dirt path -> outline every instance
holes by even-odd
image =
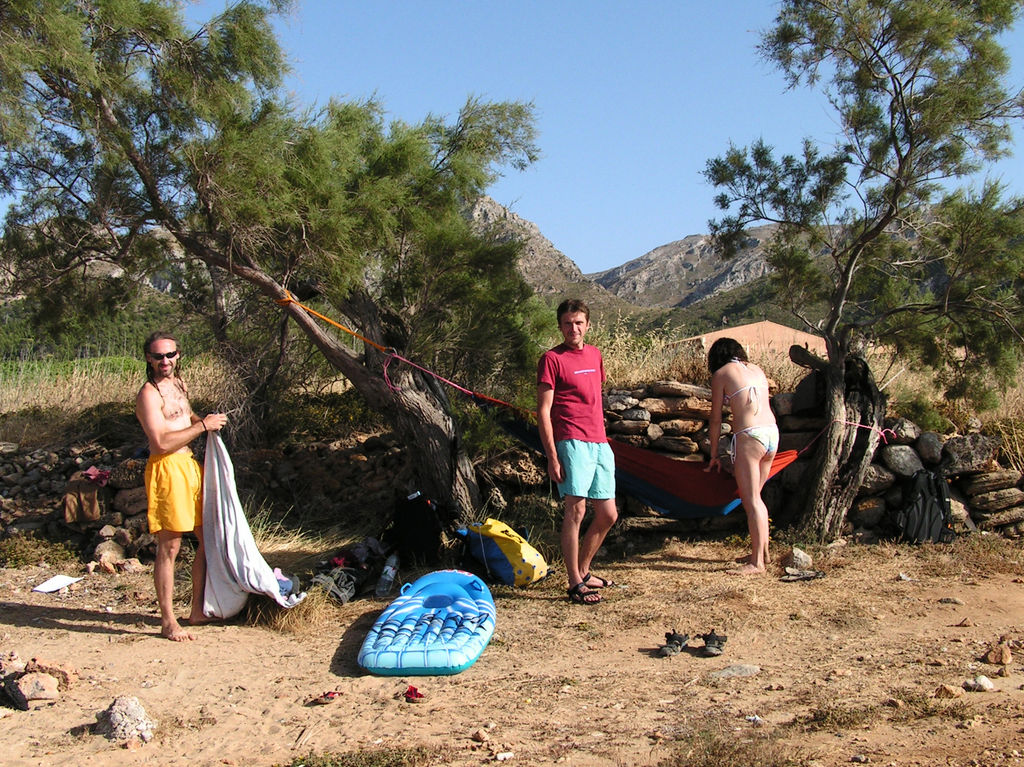
[[[54,573],[38,568],[0,571],[0,649],[76,667],[82,676],[58,702],[26,712],[0,707],[0,751],[5,765],[275,765],[315,752],[423,746],[436,750],[426,764],[479,765],[501,760],[514,765],[653,765],[685,753],[675,764],[743,764],[1024,765],[1024,567],[1019,547],[982,545],[977,539],[942,547],[847,547],[816,556],[822,579],[785,584],[776,576],[743,580],[722,572],[739,550],[716,544],[661,541],[627,560],[608,561],[598,572],[619,582],[599,607],[569,606],[559,575],[527,591],[495,588],[498,631],[477,664],[457,676],[402,679],[366,675],[354,663],[359,644],[384,603],[361,599],[337,609],[328,629],[305,634],[281,633],[261,626],[223,625],[200,627],[198,641],[184,646],[159,639],[149,576],[88,575],[70,594],[44,595],[30,589]],[[118,695],[135,695],[158,725],[153,741],[123,748],[90,731],[97,715]],[[655,651],[670,628],[696,636],[712,629],[729,636],[721,657],[701,657],[697,638],[681,654],[660,658]],[[996,689],[948,700],[932,697],[939,684],[960,685],[979,674],[988,675]],[[1008,636],[1016,657],[1006,669],[979,660],[1001,636]],[[415,706],[395,697],[411,682],[428,695]],[[715,673],[742,664],[759,668],[751,677],[716,678]],[[310,697],[334,688],[342,694],[325,706],[305,706]]]

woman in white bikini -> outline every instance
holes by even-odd
[[[747,518],[752,554],[739,560],[741,566],[728,572],[743,575],[763,573],[769,560],[769,529],[768,510],[761,497],[761,491],[769,476],[770,468],[779,444],[779,430],[769,404],[769,390],[767,378],[761,368],[749,362],[742,346],[732,338],[721,338],[714,343],[708,353],[708,363],[712,378],[712,409],[709,432],[712,455],[708,470],[721,470],[721,463],[717,453],[721,429],[723,407],[729,405],[732,415],[732,441],[730,450],[734,475]]]

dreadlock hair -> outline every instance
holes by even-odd
[[[143,352],[147,367],[146,372],[147,380],[156,387],[155,372],[151,363],[148,358],[152,344],[159,340],[172,340],[178,347],[178,340],[173,334],[163,331],[156,331],[146,338],[143,344]],[[177,367],[174,367],[174,377],[179,378]]]

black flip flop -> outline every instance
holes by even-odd
[[[586,585],[584,581],[571,587],[567,590],[568,598],[570,602],[581,605],[592,606],[600,603],[603,599],[599,593],[594,589]]]
[[[812,580],[824,577],[826,573],[816,570],[805,570],[786,566],[785,571],[786,574],[781,577],[779,581],[790,582]]]
[[[587,588],[592,589],[599,589],[611,587],[616,584],[611,580],[606,579],[588,572],[587,574],[583,576],[582,583],[586,585]],[[588,582],[592,579],[600,582],[597,584],[591,584]]]

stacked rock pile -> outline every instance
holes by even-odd
[[[849,518],[846,532],[868,542],[881,533],[891,533],[891,515],[903,505],[902,486],[917,470],[928,469],[950,480],[953,517],[959,528],[989,530],[1010,537],[1024,536],[1024,493],[1021,472],[999,464],[1000,439],[982,434],[942,435],[921,429],[908,419],[890,419]],[[712,451],[707,431],[711,410],[711,389],[672,381],[658,381],[634,390],[611,390],[604,400],[608,436],[685,461],[707,461]],[[822,433],[828,423],[823,415],[796,411],[794,393],[776,393],[770,402],[780,427],[780,450],[804,450]],[[780,511],[789,492],[799,487],[810,460],[801,457],[765,488],[765,500],[773,514]],[[728,450],[729,424],[726,419],[718,448],[719,455]],[[742,525],[741,514],[734,521]]]
[[[1021,488],[1022,474],[1019,470],[996,468],[994,470],[963,477],[956,485],[965,498],[965,502],[969,508],[971,517],[979,529],[997,531],[1006,536],[1015,538],[1024,535],[1024,492]]]
[[[711,413],[711,390],[705,387],[671,381],[657,381],[642,389],[628,391],[612,390],[605,398],[606,427],[609,437],[640,447],[662,452],[682,460],[705,461],[709,453],[707,423]],[[722,432],[729,431],[726,424]]]
[[[148,533],[147,506],[144,484],[145,458],[133,457],[139,450],[137,444],[111,450],[93,443],[46,450],[22,450],[14,443],[0,443],[0,531],[4,535],[40,533],[53,540],[66,540],[106,570],[132,568],[135,559],[150,560],[155,554],[155,539]],[[390,437],[366,436],[333,442],[309,442],[278,450],[241,451],[233,456],[237,487],[243,498],[251,498],[255,509],[264,503],[292,509],[310,524],[332,524],[342,520],[359,522],[368,517],[384,523],[393,509],[395,489],[409,486],[411,474],[404,450]],[[84,477],[88,468],[95,468],[105,475],[102,486]]]
[[[69,540],[80,550],[95,550],[94,559],[106,569],[134,558],[151,558],[156,546],[147,529],[145,491],[142,485],[145,459],[136,457],[138,444],[112,450],[96,444],[27,451],[12,443],[0,443],[0,520],[4,534],[40,531],[52,539]],[[902,505],[902,482],[923,466],[950,479],[954,516],[962,529],[988,530],[1012,537],[1024,536],[1024,480],[1018,470],[999,463],[1000,439],[978,433],[945,436],[923,430],[903,418],[887,423],[886,440],[879,447],[848,519],[847,531],[866,541],[886,531],[892,512]],[[309,442],[278,450],[254,450],[233,455],[239,491],[247,496],[293,507],[309,524],[388,518],[396,490],[410,485],[411,471],[404,448],[388,437],[365,436],[332,442]],[[686,461],[706,461],[711,451],[708,434],[712,392],[706,387],[672,381],[656,381],[640,389],[609,391],[604,404],[609,437]],[[781,430],[780,450],[800,450],[811,444],[827,425],[824,416],[795,411],[795,394],[775,393],[771,403]],[[106,485],[95,489],[100,513],[93,519],[67,523],[68,495],[89,466],[110,472]],[[766,487],[764,496],[774,516],[783,510],[786,498],[800,483],[810,461],[801,457]],[[489,466],[492,478],[517,490],[545,486],[543,464],[537,460],[529,473],[511,466],[500,472]],[[744,527],[742,514],[730,514],[721,525]],[[718,450],[725,452],[730,435],[726,420]],[[623,505],[626,514],[640,511],[639,505],[627,500]],[[515,481],[501,482],[506,473]]]

